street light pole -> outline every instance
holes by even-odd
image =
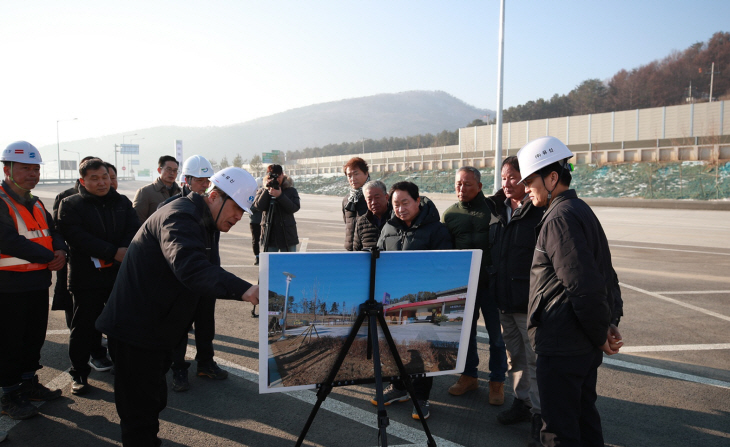
[[[74,119],[57,120],[57,146],[58,168],[58,179],[60,184],[61,176],[61,167],[60,162],[61,164],[60,153],[60,146],[59,127],[59,123],[63,121],[70,121],[77,120],[77,118],[72,118]]]
[[[286,282],[286,288],[284,304],[283,315],[282,334],[280,340],[285,338],[286,325],[287,311],[288,299],[289,295],[288,294],[291,281],[296,276],[292,274],[287,272],[281,272],[287,277]]]

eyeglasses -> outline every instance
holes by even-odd
[[[166,166],[163,170],[166,172],[171,172],[177,174],[179,170],[178,169],[174,169],[167,167]]]

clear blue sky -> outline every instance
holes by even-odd
[[[314,296],[314,287],[318,289],[318,300],[324,300],[329,303],[347,301],[347,307],[360,304],[368,299],[370,280],[370,254],[365,252],[358,253],[318,253],[269,255],[269,289],[284,296],[286,289],[286,277],[282,272],[287,272],[295,275],[290,284],[289,295],[294,296],[298,302],[304,294],[310,301]],[[404,295],[421,291],[437,292],[467,285],[469,278],[469,269],[472,253],[468,251],[432,252],[409,252],[383,252],[377,262],[375,297],[377,301],[381,301],[385,291],[393,298],[399,298]]]
[[[303,106],[342,99],[413,90],[443,90],[477,107],[496,108],[499,1],[251,1],[240,0],[103,2],[91,0],[0,1],[0,147],[22,138],[40,146],[56,142],[56,121],[79,118],[58,123],[61,142],[164,125],[201,126],[233,124]],[[636,67],[710,38],[714,32],[730,30],[730,2],[693,0],[633,1],[506,1],[504,107],[567,92],[587,78],[609,79],[618,69]],[[43,154],[46,160],[55,160],[56,154]]]

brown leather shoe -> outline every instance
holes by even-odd
[[[504,404],[504,382],[499,382],[489,381],[489,404],[498,406]]]
[[[478,378],[467,376],[462,374],[459,378],[457,382],[448,389],[448,392],[453,395],[458,396],[462,395],[469,391],[478,389],[479,385]]]

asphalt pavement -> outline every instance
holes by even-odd
[[[604,226],[621,283],[626,312],[619,327],[626,343],[620,354],[605,358],[598,377],[598,402],[607,446],[730,446],[730,275],[730,211],[612,207],[596,206],[594,210]],[[294,446],[317,397],[313,391],[258,394],[259,320],[250,317],[251,304],[219,300],[216,312],[217,335],[214,344],[218,363],[232,374],[223,382],[190,376],[191,389],[183,393],[169,392],[167,408],[161,413],[160,435],[165,446]],[[94,391],[84,396],[71,395],[68,354],[68,335],[62,311],[50,313],[47,337],[42,354],[41,382],[64,389],[62,398],[41,405],[39,417],[19,422],[0,416],[0,430],[9,431],[6,446],[121,446],[111,373],[92,372],[89,378]],[[508,408],[511,396],[502,408],[488,404],[488,346],[484,326],[479,324],[480,388],[457,398],[446,392],[457,376],[435,377],[428,424],[438,446],[525,446],[530,424],[503,426],[496,422],[496,414]],[[376,409],[370,402],[373,386],[337,387],[320,408],[303,445],[365,447],[378,445]],[[302,208],[296,215],[302,250],[311,252],[342,251],[344,226],[340,209],[341,197],[302,195]],[[247,217],[220,239],[223,267],[250,282],[257,282],[258,268],[254,266]],[[410,402],[387,406],[390,424],[387,428],[390,446],[426,445],[421,424],[411,418]],[[70,185],[40,185],[34,191],[50,209],[55,195]],[[119,191],[131,198],[142,182],[121,182]],[[447,195],[439,195],[434,201],[441,212],[455,200]],[[193,359],[196,345],[192,334],[188,354]]]

